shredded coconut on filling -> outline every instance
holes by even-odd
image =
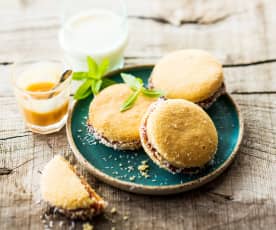
[[[140,148],[141,146],[140,140],[136,141],[125,142],[119,141],[112,141],[108,139],[101,134],[96,131],[92,125],[88,123],[88,130],[94,135],[95,139],[99,140],[99,142],[107,146],[115,149],[124,150],[135,150]]]

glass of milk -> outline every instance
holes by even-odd
[[[124,62],[123,55],[127,43],[128,35],[128,30],[126,6],[122,0],[64,0],[62,6],[62,25],[59,34],[59,43],[64,52],[66,62],[72,67],[74,71],[87,71],[86,57],[89,55],[99,63],[105,58],[109,58],[110,65],[109,70],[113,70],[122,67]]]

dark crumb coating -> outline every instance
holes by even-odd
[[[93,127],[93,126],[88,123],[88,128],[89,132],[90,132],[94,135],[95,139],[99,140],[99,142],[103,144],[116,150],[136,150],[140,148],[141,147],[141,143],[140,140],[136,141],[128,142],[112,141],[108,139],[96,131]]]
[[[49,205],[45,211],[41,218],[43,219],[50,220],[59,219],[63,216],[71,220],[78,220],[85,221],[92,220],[94,216],[96,216],[97,215],[95,209],[93,208],[80,209],[72,210],[67,210],[62,208],[58,208],[53,206],[52,207],[50,203]]]
[[[226,93],[226,88],[224,83],[222,83],[219,89],[210,97],[202,101],[195,103],[197,104],[202,107],[202,108],[207,109],[222,95]]]
[[[196,102],[196,104],[197,104],[202,107],[202,108],[207,109],[222,95],[226,93],[226,88],[224,82],[223,82],[219,88],[213,95],[206,99],[202,101]],[[149,78],[148,83],[148,87],[151,89],[155,88],[154,87],[153,82],[152,84],[152,80],[153,79]]]
[[[73,210],[69,210],[58,208],[56,208],[57,212],[58,212],[63,215],[70,219],[75,220],[80,220],[84,221],[93,219],[94,216],[96,216],[96,212],[94,208],[81,209]]]

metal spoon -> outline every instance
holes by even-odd
[[[60,85],[62,83],[66,80],[68,79],[68,77],[74,72],[71,70],[67,70],[61,75],[61,79],[60,77],[59,82],[50,90],[54,90],[57,89]],[[47,97],[50,98],[56,93],[53,93],[55,92],[52,93]]]

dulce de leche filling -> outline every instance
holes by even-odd
[[[226,90],[225,84],[223,83],[222,83],[218,90],[211,96],[208,98],[202,101],[195,103],[197,104],[203,108],[206,109],[210,107],[221,95],[225,94]]]
[[[141,145],[140,140],[127,142],[120,141],[110,140],[100,133],[96,131],[92,125],[88,123],[90,122],[89,121],[87,122],[88,130],[94,135],[95,139],[99,140],[99,142],[109,147],[116,149],[120,149],[125,150],[129,149],[130,150],[134,150],[140,148]]]
[[[224,83],[223,81],[220,87],[219,87],[217,91],[213,93],[210,97],[204,100],[198,102],[194,102],[197,104],[202,107],[202,108],[207,109],[222,95],[226,93],[226,88]],[[153,90],[154,86],[152,82],[152,78],[149,78],[148,82],[148,86],[151,90],[152,88]]]

